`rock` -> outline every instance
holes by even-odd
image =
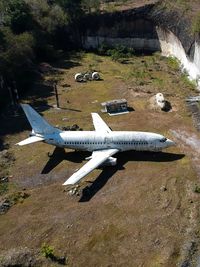
[[[150,105],[152,109],[163,110],[161,111],[166,111],[166,112],[171,110],[172,107],[171,106],[170,102],[166,100],[165,99],[162,93],[157,93],[157,94],[150,98]]]
[[[154,242],[155,245],[160,245],[160,240],[158,239],[157,238]]]
[[[11,207],[11,203],[10,203],[6,200],[5,200],[1,202],[0,205],[0,213],[1,215],[6,213],[9,209]]]
[[[37,258],[36,253],[32,250],[31,250],[26,247],[24,248],[16,248],[6,251],[3,255],[1,251],[0,258],[0,266],[3,267],[21,266],[26,267],[32,267],[41,266],[39,262],[38,262],[36,258]]]
[[[79,196],[80,194],[79,189],[79,185],[77,185],[74,187],[69,189],[68,191],[68,195],[75,196],[73,195]]]
[[[157,105],[162,109],[165,107],[165,101],[164,97],[162,93],[157,93],[156,96],[155,95]]]
[[[9,178],[7,177],[1,177],[0,179],[0,183],[8,183],[9,182]]]
[[[29,197],[29,193],[28,195],[27,193],[23,191],[24,192],[18,192],[8,195],[5,199],[0,202],[0,213],[1,215],[6,213],[11,207],[17,203],[21,202],[28,197]]]
[[[67,261],[66,257],[62,256],[63,257],[59,257],[57,260],[58,263],[64,265],[66,265],[66,261]]]
[[[164,185],[160,187],[160,190],[164,192],[165,191],[167,191],[166,185],[165,187]]]
[[[75,131],[79,129],[79,126],[76,124],[75,124],[71,126],[71,131]]]

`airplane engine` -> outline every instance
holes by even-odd
[[[82,82],[83,80],[83,74],[81,73],[76,73],[74,77],[76,82]]]
[[[109,157],[103,164],[103,166],[115,166],[117,163],[117,159],[113,157]]]
[[[92,75],[92,80],[100,80],[100,76],[98,72],[93,72]]]

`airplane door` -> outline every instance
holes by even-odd
[[[156,145],[153,141],[152,143],[150,143],[149,147],[151,151],[156,151],[157,150]]]
[[[111,147],[113,139],[111,139],[113,138],[108,136],[106,137],[105,137],[104,141],[108,147]]]

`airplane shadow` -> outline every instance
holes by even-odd
[[[80,202],[86,202],[90,201],[95,194],[105,186],[105,185],[108,181],[118,170],[122,170],[125,169],[124,166],[128,161],[140,161],[161,162],[169,162],[179,160],[181,159],[186,155],[182,154],[176,154],[164,152],[143,152],[133,151],[129,151],[127,152],[119,153],[116,155],[117,161],[117,165],[112,167],[105,167],[101,173],[90,186],[86,186],[82,191],[82,195],[79,201]]]
[[[117,166],[112,166],[101,168],[99,168],[104,170],[100,174],[91,185],[85,187],[82,191],[82,195],[79,202],[85,202],[90,201],[95,194],[104,187],[110,178],[119,170],[123,170],[126,163],[132,161],[166,162],[170,162],[182,159],[186,155],[182,154],[177,154],[165,152],[146,152],[130,151],[125,152],[116,154],[117,162]],[[79,151],[74,151],[66,153],[64,149],[56,147],[53,152],[50,156],[49,160],[44,167],[41,173],[46,174],[48,173],[64,160],[67,160],[76,163],[81,163],[87,157],[91,155],[91,152]]]
[[[48,161],[41,172],[41,174],[47,174],[52,170],[64,160],[70,161],[76,163],[81,163],[86,157],[90,156],[91,153],[83,151],[73,151],[66,153],[64,149],[62,148],[56,147],[53,152],[54,153],[47,155],[49,156],[49,160]]]

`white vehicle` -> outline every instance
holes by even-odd
[[[16,144],[21,146],[41,141],[59,147],[80,150],[91,151],[92,155],[88,158],[88,162],[71,176],[63,185],[75,184],[81,179],[102,164],[111,165],[116,165],[118,159],[111,157],[116,153],[129,150],[144,151],[161,151],[161,150],[175,145],[174,142],[159,134],[149,132],[127,131],[112,131],[97,113],[92,113],[92,117],[95,131],[63,131],[50,125],[47,121],[38,114],[32,107],[27,104],[21,104],[22,107],[32,127],[32,133],[30,137]]]

